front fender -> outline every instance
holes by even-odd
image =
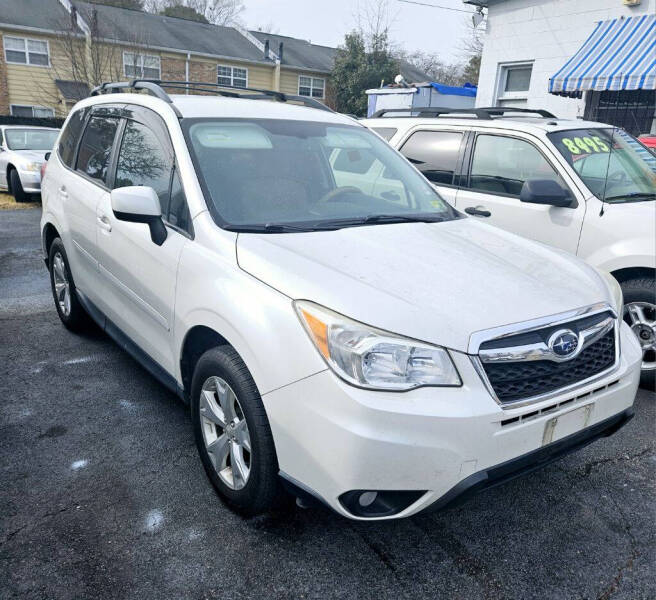
[[[180,259],[176,299],[174,342],[177,351],[176,378],[182,382],[180,363],[187,333],[195,326],[206,326],[224,338],[238,353],[245,363],[262,395],[328,368],[305,332],[294,310],[291,299],[242,271],[236,264],[233,253],[232,261],[197,244],[187,244]]]

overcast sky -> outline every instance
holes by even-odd
[[[337,46],[343,41],[344,34],[355,28],[358,4],[368,0],[243,0],[246,10],[239,16],[252,29],[271,26],[274,33],[307,39],[318,44]],[[466,23],[471,17],[465,13],[405,3],[398,0],[388,0],[390,12],[395,18],[392,28],[392,39],[408,51],[417,50],[439,53],[443,60],[454,61],[464,57],[459,42],[467,34]],[[471,6],[462,4],[462,0],[416,0],[425,4],[440,5],[456,9],[471,11]]]

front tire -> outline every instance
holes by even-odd
[[[278,475],[278,464],[272,435],[268,420],[260,395],[248,369],[234,349],[226,345],[211,349],[202,355],[197,364],[193,375],[191,405],[195,441],[205,470],[212,484],[221,497],[231,506],[246,516],[251,516],[268,511],[276,505],[282,493]]]
[[[16,202],[25,202],[29,200],[29,194],[25,193],[21,182],[20,177],[16,169],[12,169],[10,172],[10,180],[11,190]]]
[[[624,299],[624,319],[637,336],[643,351],[643,358],[641,374],[641,386],[651,390],[656,390],[656,279],[646,277],[632,279],[621,282]]]
[[[49,266],[51,287],[56,309],[60,319],[67,329],[76,332],[84,331],[90,324],[90,319],[77,297],[75,285],[71,272],[66,252],[61,238],[56,238],[51,244],[49,252]]]

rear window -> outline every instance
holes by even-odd
[[[81,140],[77,163],[77,170],[98,181],[108,184],[108,170],[111,152],[119,120],[103,117],[91,117]]]
[[[80,109],[72,114],[60,137],[58,145],[58,153],[63,163],[72,168],[74,163],[76,146],[83,128],[84,122],[86,115],[86,109]]]

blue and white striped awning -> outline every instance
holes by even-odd
[[[598,22],[593,32],[578,51],[549,81],[549,92],[558,94],[588,90],[621,90],[656,89],[656,15],[643,15]]]

